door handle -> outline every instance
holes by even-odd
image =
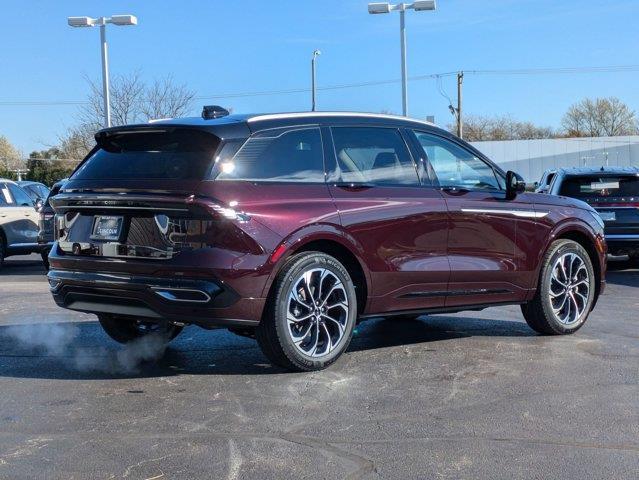
[[[372,188],[376,186],[375,184],[371,183],[355,183],[341,182],[337,182],[339,183],[334,183],[334,186],[338,188],[349,190],[359,190]]]
[[[452,194],[464,194],[470,192],[470,190],[465,188],[453,186],[448,186],[450,187],[442,187],[440,190],[447,193]]]

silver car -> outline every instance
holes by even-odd
[[[18,185],[11,180],[0,179],[0,268],[6,256],[17,255],[24,255],[40,251],[37,241],[38,229],[38,216],[33,199]]]

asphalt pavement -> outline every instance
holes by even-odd
[[[198,479],[328,479],[353,478],[422,479],[637,478],[639,474],[639,270],[623,264],[608,274],[608,290],[581,331],[566,337],[538,337],[525,323],[517,306],[451,315],[431,315],[412,321],[376,319],[361,324],[349,349],[338,363],[318,373],[288,373],[269,365],[254,341],[222,330],[206,331],[190,326],[163,352],[146,343],[124,348],[106,337],[93,316],[61,310],[52,302],[39,256],[9,258],[0,272],[0,479]]]

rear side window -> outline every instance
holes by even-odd
[[[276,129],[259,132],[248,139],[231,160],[226,160],[222,158],[216,166],[217,173],[216,180],[234,180],[279,182],[324,183],[324,168],[322,142],[319,128],[300,128],[298,129]]]
[[[378,185],[419,185],[419,181],[414,164],[409,154],[405,143],[399,131],[392,128],[362,127],[333,127],[332,132],[337,160],[337,172],[330,176],[337,181],[352,183],[368,183]]]
[[[39,190],[36,185],[28,185],[24,187],[23,186],[23,190],[30,196],[32,200],[36,201],[37,200],[41,197],[41,194]]]
[[[99,149],[84,162],[73,175],[73,180],[136,179],[185,179],[192,180],[205,178],[212,164],[214,154],[219,144],[219,140],[216,136],[199,130],[177,129],[171,131],[159,130],[155,131],[137,132],[121,132],[99,140]]]
[[[8,187],[14,199],[17,206],[33,206],[34,202],[28,194],[20,187],[16,185],[12,184],[7,184]]]
[[[586,176],[582,177],[569,177],[565,178],[560,188],[560,195],[577,198],[621,197],[626,196],[635,197],[639,196],[639,177],[635,176]]]
[[[13,200],[11,196],[8,188],[6,184],[2,183],[0,183],[0,207],[12,205],[13,204]]]

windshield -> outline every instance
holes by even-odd
[[[153,131],[115,133],[99,140],[99,147],[78,169],[72,176],[72,180],[137,179],[205,179],[220,141],[216,136],[199,130],[177,129],[172,131],[159,130]]]

